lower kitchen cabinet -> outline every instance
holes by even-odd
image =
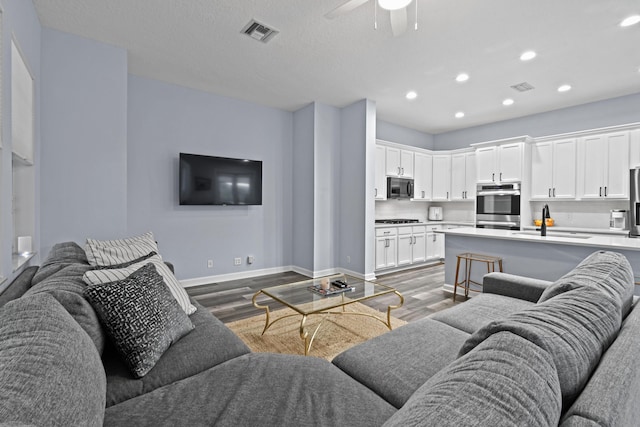
[[[400,266],[423,262],[426,260],[425,232],[426,230],[424,226],[414,226],[412,227],[404,227],[398,228],[398,250],[397,265]]]
[[[397,266],[397,229],[394,227],[376,228],[376,248],[375,255],[376,269],[392,268]]]
[[[444,258],[445,241],[444,240],[445,236],[446,235],[434,232],[437,230],[441,230],[442,226],[428,226],[428,231],[426,235],[426,255],[427,259],[440,259]]]

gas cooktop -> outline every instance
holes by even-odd
[[[417,219],[379,219],[381,220],[376,220],[375,223],[390,224],[397,224],[412,223],[416,223],[421,222]]]

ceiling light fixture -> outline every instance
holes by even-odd
[[[559,86],[557,90],[559,91],[557,92],[566,92],[570,90],[571,90],[571,86],[567,84],[566,84]]]
[[[527,51],[523,53],[522,53],[520,57],[520,60],[523,61],[528,61],[535,58],[537,55],[535,51]]]
[[[502,104],[505,106],[509,106],[514,104],[514,100],[510,98],[506,98],[508,99],[503,100]]]
[[[465,73],[461,73],[456,76],[456,81],[459,82],[464,82],[468,80],[469,79],[469,75]]]
[[[626,27],[634,25],[639,23],[640,21],[640,15],[633,15],[624,19],[620,24],[621,27]]]
[[[417,97],[417,93],[414,91],[409,91],[406,95],[406,99],[411,100],[416,99]]]
[[[459,119],[464,117],[465,115],[465,113],[460,111],[460,112],[455,113],[455,118],[458,118]]]
[[[404,8],[410,4],[412,0],[378,0],[378,5],[379,3],[380,7],[386,10],[396,10]]]

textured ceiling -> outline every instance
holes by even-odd
[[[618,96],[640,92],[640,24],[622,29],[618,23],[627,16],[640,13],[640,0],[418,0],[418,31],[412,29],[415,16],[414,2],[409,8],[410,28],[400,37],[392,37],[388,13],[378,9],[378,30],[374,29],[374,0],[333,20],[323,16],[346,0],[34,0],[42,25],[126,48],[130,73],[291,111],[315,101],[341,107],[364,98],[375,100],[379,119],[433,134]],[[252,18],[280,31],[268,44],[260,43],[239,32]],[[536,88],[519,94],[509,86],[526,81]],[[530,48],[539,54],[533,61],[520,62],[519,55]],[[454,80],[461,71],[472,77],[462,85]],[[408,102],[403,96],[411,89],[418,93],[417,99]],[[565,82],[574,88],[561,94],[556,89]],[[501,101],[510,96],[516,104],[506,108]],[[453,118],[456,111],[465,111],[463,119]]]

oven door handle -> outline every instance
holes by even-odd
[[[476,224],[479,225],[489,225],[508,226],[518,226],[519,224],[515,222],[510,222],[490,221],[477,221]]]
[[[496,195],[500,196],[501,195],[520,195],[520,191],[516,190],[506,190],[502,191],[502,190],[498,191],[492,190],[486,190],[484,191],[478,191],[477,194],[479,196]]]

